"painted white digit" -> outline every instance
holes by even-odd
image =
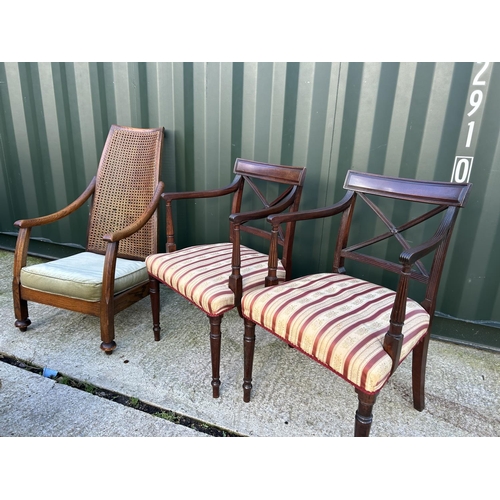
[[[466,182],[469,174],[469,170],[470,166],[469,164],[469,160],[465,158],[461,158],[456,165],[453,178],[453,182],[462,183]]]
[[[475,123],[474,121],[470,122],[468,124],[469,129],[466,142],[466,147],[469,148],[471,144],[473,134]]]
[[[475,113],[481,104],[482,102],[483,96],[483,92],[480,90],[475,90],[471,93],[469,102],[473,109],[468,113],[468,117]]]
[[[486,84],[487,83],[483,80],[479,80],[479,79],[484,72],[485,72],[488,67],[490,63],[489,62],[485,62],[484,65],[479,72],[478,72],[473,81],[473,85],[478,85],[482,86]]]

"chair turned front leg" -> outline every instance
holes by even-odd
[[[372,409],[378,394],[367,394],[355,389],[358,396],[359,403],[355,418],[355,437],[368,437],[370,432],[371,425],[373,420]]]
[[[413,401],[414,408],[419,411],[423,411],[425,407],[425,383],[426,365],[429,340],[429,334],[413,349],[412,360],[412,379]]]
[[[245,327],[244,332],[244,373],[243,386],[244,393],[243,398],[244,402],[249,402],[252,386],[252,376],[255,341],[255,323],[249,320],[245,319],[244,323]]]
[[[153,326],[154,338],[155,342],[160,340],[160,330],[161,332],[160,323],[160,293],[159,282],[155,277],[150,276],[150,296],[152,312],[153,322]]]
[[[212,373],[212,380],[211,384],[213,389],[213,398],[219,398],[220,376],[220,361],[221,339],[221,327],[222,315],[215,317],[208,316],[210,324],[210,345],[211,351]]]

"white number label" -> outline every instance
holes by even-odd
[[[469,181],[473,161],[473,157],[457,156],[455,160],[455,164],[453,170],[451,182],[461,183],[465,183]]]
[[[468,182],[469,180],[474,157],[472,156],[456,156],[452,175],[451,182],[461,183]],[[466,115],[470,117],[480,110],[483,100],[484,94],[482,89],[475,89],[470,93],[469,100],[470,110]],[[484,63],[480,63],[482,66],[473,79],[472,86],[486,86],[486,80],[481,78],[489,66],[489,62]],[[474,137],[475,125],[476,121],[471,121],[467,123],[467,133],[465,141],[465,148],[470,148]]]
[[[472,109],[468,114],[468,116],[470,116],[476,112],[480,106],[482,102],[483,96],[483,92],[480,90],[474,90],[471,94],[469,102],[472,107]]]
[[[478,85],[483,86],[487,83],[483,80],[479,80],[479,79],[486,70],[488,67],[490,63],[489,62],[485,62],[483,67],[477,74],[474,79],[473,84],[474,85]]]

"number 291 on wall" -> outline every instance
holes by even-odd
[[[476,112],[482,110],[482,106],[487,83],[484,74],[489,66],[489,62],[477,63],[481,65],[473,80],[469,97],[469,101],[470,109],[466,116],[472,119],[466,123],[467,127],[466,131],[465,144],[460,145],[466,150],[471,147],[475,138],[474,134],[478,127],[476,121],[480,121],[481,113],[475,116]],[[462,183],[468,182],[470,177],[474,156],[456,156],[452,173],[451,182]]]

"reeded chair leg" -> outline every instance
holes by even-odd
[[[212,381],[211,383],[213,391],[213,398],[219,398],[220,378],[220,362],[221,340],[221,323],[223,315],[215,317],[208,316],[210,324],[210,345],[211,351],[212,373]]]
[[[150,296],[152,312],[153,320],[153,324],[154,340],[159,342],[161,329],[160,326],[160,294],[159,281],[150,275]]]
[[[426,365],[428,348],[430,336],[428,333],[421,342],[413,349],[412,360],[412,378],[413,400],[413,405],[416,410],[421,411],[425,408],[425,383]]]
[[[244,393],[243,398],[244,402],[249,402],[252,386],[252,376],[255,341],[255,324],[249,320],[245,319],[244,322],[245,327],[244,332],[244,373],[243,386]]]
[[[378,394],[366,394],[356,389],[358,396],[359,403],[355,418],[355,437],[368,437],[370,432],[371,426],[373,420],[372,409]]]

